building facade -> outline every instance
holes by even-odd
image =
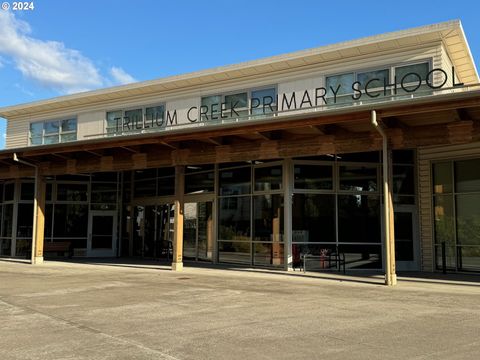
[[[183,259],[289,269],[297,266],[303,253],[319,256],[308,267],[326,269],[334,266],[321,258],[339,252],[345,255],[347,269],[387,269],[391,261],[398,270],[436,271],[444,267],[453,271],[480,271],[480,90],[477,71],[460,23],[452,21],[199,72],[55,98],[0,109],[0,115],[8,119],[6,149],[0,153],[1,201],[0,256],[43,258],[43,253],[54,256],[56,243],[68,243],[74,257],[112,257],[124,256],[171,259],[174,269],[181,269]]]

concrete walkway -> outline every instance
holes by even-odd
[[[85,263],[47,262],[36,267],[20,261],[0,261],[0,359],[272,359],[478,359],[480,352],[480,276],[446,276],[419,274],[400,278],[397,288],[385,288],[381,275],[349,276],[326,273],[290,273],[242,268],[226,269],[211,267],[186,267],[183,273],[172,273],[167,266],[153,262],[131,263],[96,262]]]

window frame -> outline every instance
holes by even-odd
[[[202,104],[202,100],[209,97],[218,96],[222,99],[218,109],[218,121],[227,121],[243,119],[258,118],[269,115],[276,116],[276,111],[272,112],[267,112],[258,114],[254,114],[251,107],[252,99],[252,93],[258,91],[272,89],[275,91],[274,102],[270,105],[273,107],[277,107],[278,88],[278,84],[273,84],[271,85],[266,85],[252,88],[244,89],[239,89],[222,92],[212,93],[208,94],[204,94],[200,96],[198,114],[198,119],[202,119],[199,121],[207,121],[212,122],[210,112],[206,114],[208,118],[205,118],[205,115],[200,116],[200,109],[203,105]],[[228,116],[224,118],[221,118],[221,103],[224,103],[227,96],[238,95],[238,94],[247,93],[247,108],[236,108],[237,112],[243,111],[247,111],[246,115],[234,116]],[[227,114],[230,110],[230,108],[226,108],[225,111]]]
[[[166,102],[161,102],[157,103],[143,105],[133,106],[122,108],[107,109],[105,112],[104,121],[104,130],[103,134],[107,136],[115,136],[127,134],[133,134],[138,132],[143,133],[157,130],[158,129],[164,129],[166,125],[166,120],[165,116],[166,108]],[[162,122],[162,126],[151,127],[147,128],[137,129],[123,129],[123,120],[125,116],[125,112],[135,110],[142,110],[142,124],[145,124],[146,120],[146,109],[151,108],[160,107],[161,106],[163,107]],[[117,126],[109,126],[108,121],[108,114],[113,112],[121,112],[121,122],[119,130],[115,131]],[[113,130],[112,132],[109,132],[109,128]]]
[[[62,118],[52,119],[37,121],[33,121],[29,123],[29,133],[28,138],[29,146],[35,146],[56,144],[72,142],[77,140],[78,130],[78,116],[73,116],[71,117],[66,117]],[[32,143],[32,132],[31,127],[35,124],[42,124],[42,132],[41,136],[36,135],[35,138],[39,137],[41,139],[41,143],[39,144]],[[75,120],[75,130],[63,131],[62,128],[62,123],[65,121],[70,121]],[[55,123],[55,121],[58,125],[58,132],[51,133],[47,133],[45,128],[47,123]],[[62,141],[63,135],[70,135],[75,134],[75,139],[73,140]],[[47,138],[54,138],[56,135],[57,142],[50,143],[46,143],[45,140]]]

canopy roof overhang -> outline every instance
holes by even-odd
[[[375,110],[386,131],[391,148],[398,149],[447,144],[454,144],[480,141],[480,90],[475,90],[429,97],[347,107],[303,114],[285,115],[266,119],[211,126],[173,130],[165,130],[153,133],[111,137],[78,141],[66,144],[58,144],[5,150],[0,152],[0,179],[27,177],[35,175],[33,167],[14,161],[14,154],[21,159],[38,166],[40,173],[46,176],[52,175],[131,170],[169,166],[273,159],[289,157],[347,153],[363,151],[381,150],[383,140],[370,123],[371,110]]]

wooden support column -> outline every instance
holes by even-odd
[[[32,256],[31,260],[32,264],[42,264],[43,262],[44,232],[45,224],[45,212],[46,190],[46,185],[45,178],[39,175],[38,169],[36,170],[35,185],[34,212],[32,244]]]
[[[388,181],[389,185],[388,190],[388,212],[389,214],[388,219],[384,220],[389,222],[389,239],[387,240],[389,243],[388,249],[390,253],[389,254],[389,264],[390,268],[388,272],[390,275],[389,283],[387,285],[395,286],[397,284],[396,265],[395,242],[394,215],[393,194],[393,167],[392,152],[391,148],[388,152]]]
[[[175,180],[174,223],[173,253],[172,270],[175,271],[183,271],[183,227],[184,205],[184,175],[185,167],[176,165],[175,170]]]

